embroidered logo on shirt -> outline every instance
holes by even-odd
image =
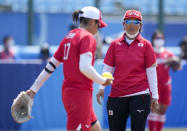
[[[110,110],[108,111],[109,115],[113,116],[113,110]]]
[[[136,110],[140,113],[144,111],[145,110]]]
[[[118,42],[117,45],[121,45],[123,43]]]
[[[138,43],[138,46],[143,47],[145,45],[142,43]]]
[[[66,39],[70,39],[74,37],[76,34],[74,33],[69,33],[66,37]]]

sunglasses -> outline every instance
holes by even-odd
[[[164,39],[164,37],[155,37],[155,39]]]
[[[142,23],[138,20],[125,20],[125,22],[124,20],[125,24],[131,24],[131,23],[135,24],[139,24]]]

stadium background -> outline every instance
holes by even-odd
[[[39,53],[39,48],[43,42],[48,42],[52,53],[54,52],[62,38],[63,38],[68,31],[71,23],[72,25],[71,14],[73,10],[83,8],[81,7],[90,5],[99,7],[104,13],[103,17],[108,25],[107,28],[100,30],[104,38],[108,37],[115,38],[122,30],[122,18],[125,10],[134,8],[135,9],[139,9],[143,15],[143,30],[142,35],[146,38],[150,40],[152,34],[154,30],[159,28],[163,30],[166,38],[166,46],[177,55],[180,53],[180,49],[177,47],[180,41],[187,33],[187,1],[185,0],[176,1],[172,0],[140,0],[115,0],[46,0],[0,0],[0,51],[2,48],[2,40],[3,36],[9,34],[15,39],[14,49],[16,54],[16,61],[0,61],[0,102],[1,106],[0,111],[0,130],[30,130],[49,129],[53,130],[58,129],[65,129],[66,117],[63,105],[61,101],[61,85],[63,77],[62,72],[62,67],[59,67],[36,96],[33,108],[33,119],[27,123],[21,124],[16,124],[13,120],[10,114],[10,107],[14,98],[15,98],[20,91],[28,89],[38,74],[43,68],[46,65],[41,60],[37,60]],[[187,127],[187,109],[186,100],[187,86],[186,81],[187,67],[185,64],[183,68],[180,72],[171,72],[173,80],[173,90],[172,94],[173,98],[172,104],[167,113],[167,121],[164,127],[173,128],[183,128]],[[94,108],[103,128],[108,129],[106,110],[106,102],[107,96],[110,90],[110,87],[106,88],[106,92],[103,106],[97,105],[95,95],[98,89],[98,85],[94,83]],[[102,66],[102,60],[96,60],[95,66],[97,71],[101,72]],[[159,2],[163,2],[163,9],[164,17],[159,17]],[[29,2],[33,2],[33,12],[29,13],[28,4]],[[161,22],[158,18],[162,19],[164,23],[163,26],[158,24]],[[29,36],[29,26],[32,27],[31,33]],[[30,37],[32,40],[28,41]]]

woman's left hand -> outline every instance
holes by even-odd
[[[157,112],[159,107],[158,100],[159,99],[152,98],[151,101],[151,108],[150,106],[151,112]]]
[[[104,89],[99,89],[99,91],[96,96],[97,97],[97,101],[100,105],[101,103],[100,96],[102,100],[103,98],[104,100]]]

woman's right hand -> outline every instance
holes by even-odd
[[[103,86],[111,85],[113,82],[114,78],[106,78],[105,84],[104,82],[102,85]]]

